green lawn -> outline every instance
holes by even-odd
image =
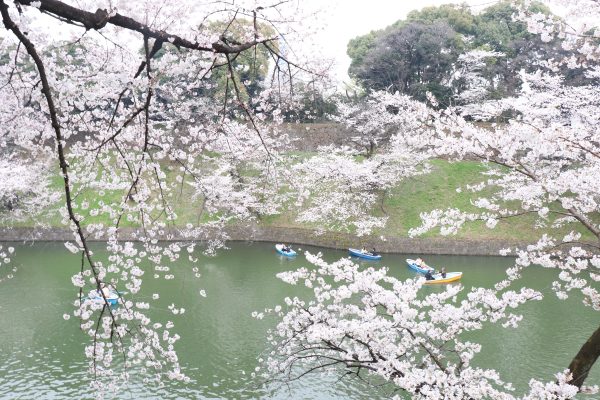
[[[389,217],[386,227],[373,234],[391,237],[403,237],[408,235],[409,229],[420,225],[420,213],[436,209],[457,208],[468,211],[477,209],[471,205],[471,199],[481,196],[491,195],[489,188],[487,192],[473,193],[463,188],[467,185],[478,183],[487,178],[480,174],[486,170],[486,165],[473,161],[464,161],[452,163],[442,160],[433,160],[431,173],[408,178],[381,196],[381,202],[371,211],[373,215]],[[483,222],[468,223],[456,237],[466,239],[479,239],[528,240],[540,237],[541,231],[534,228],[534,216],[526,216],[500,221],[494,229],[488,229]],[[184,226],[188,223],[197,224],[215,217],[202,212],[202,198],[193,199],[193,188],[186,183],[173,189],[169,201],[178,217],[174,224],[178,226]],[[87,223],[102,223],[109,226],[114,220],[105,213],[90,217],[89,210],[103,204],[120,204],[125,191],[121,190],[105,191],[101,197],[95,189],[87,189],[78,194],[75,202],[80,205],[85,202],[89,203],[88,210],[76,210],[84,216]],[[259,223],[269,226],[315,228],[315,225],[300,224],[295,221],[296,213],[290,209],[274,216],[262,216]],[[36,221],[51,226],[62,227],[58,203],[43,211]],[[63,186],[62,178],[58,175],[52,179],[52,186],[62,194]],[[173,182],[177,170],[176,165],[166,169],[168,182]],[[124,219],[120,222],[123,227],[139,226],[138,222]],[[33,219],[18,222],[18,226],[34,226]],[[439,231],[426,233],[425,237],[436,237]],[[561,228],[566,233],[573,229],[574,225]],[[306,157],[304,153],[298,153],[299,158]]]
[[[465,190],[467,185],[472,185],[482,182],[486,177],[480,174],[488,169],[483,163],[472,161],[450,162],[442,160],[432,160],[432,173],[407,178],[383,195],[379,205],[372,210],[372,214],[378,216],[388,215],[386,227],[373,233],[377,236],[382,235],[388,237],[407,237],[410,229],[421,225],[420,213],[438,209],[456,208],[466,211],[478,211],[471,203],[472,199],[493,194],[491,189],[475,193]],[[494,229],[487,228],[484,221],[466,223],[455,237],[463,239],[482,240],[528,240],[538,238],[542,232],[534,227],[536,216],[528,215],[499,221]],[[280,215],[265,217],[260,221],[268,226],[309,227],[295,222],[295,213],[285,212]],[[558,230],[565,234],[580,226],[572,224]],[[439,230],[426,233],[423,237],[440,237]],[[593,239],[587,232],[583,231],[584,238]],[[457,192],[457,188],[463,189]]]
[[[482,163],[471,161],[464,161],[452,163],[435,159],[432,163],[433,172],[407,179],[393,189],[384,200],[384,208],[389,216],[389,221],[384,234],[395,236],[404,236],[408,235],[408,230],[421,224],[420,213],[438,209],[456,208],[469,212],[479,210],[471,204],[471,200],[483,196],[489,196],[493,194],[491,189],[476,193],[466,190],[466,186],[477,184],[486,178],[480,174],[487,169]],[[467,239],[512,239],[519,240],[531,238],[537,236],[540,232],[535,232],[532,226],[533,218],[521,217],[510,221],[500,221],[494,229],[490,229],[485,226],[485,222],[481,221],[468,223],[456,236]],[[426,237],[438,236],[438,230],[424,235]]]

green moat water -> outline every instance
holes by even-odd
[[[173,280],[154,279],[152,271],[145,273],[143,289],[134,299],[151,303],[150,315],[158,321],[174,320],[181,339],[177,345],[182,369],[193,380],[188,384],[167,382],[163,389],[134,379],[117,394],[116,398],[213,399],[217,398],[332,399],[376,399],[389,397],[389,392],[377,391],[361,382],[319,375],[309,375],[289,386],[266,385],[250,375],[267,350],[266,331],[275,325],[276,319],[255,320],[250,313],[282,304],[284,297],[305,294],[307,290],[288,285],[276,278],[275,273],[309,265],[303,258],[289,259],[276,254],[271,243],[232,243],[229,250],[222,251],[215,257],[199,256],[200,278],[196,278],[189,265],[183,261],[172,264]],[[93,397],[83,349],[87,339],[79,329],[76,319],[64,320],[61,315],[71,312],[76,292],[69,277],[79,270],[79,257],[71,254],[59,243],[41,243],[31,246],[16,246],[16,253],[11,264],[18,268],[13,278],[0,283],[0,399],[67,399]],[[580,347],[598,325],[598,314],[583,306],[579,297],[573,296],[565,301],[558,300],[549,289],[557,271],[534,267],[526,271],[519,285],[532,287],[544,292],[545,300],[524,305],[519,311],[525,316],[518,329],[491,326],[470,336],[483,344],[483,349],[476,359],[478,366],[496,368],[505,380],[514,382],[518,393],[526,388],[529,378],[551,380],[553,373],[563,370]],[[425,259],[434,266],[445,266],[448,271],[464,271],[462,285],[489,287],[502,278],[512,259],[497,257],[430,256]],[[416,275],[405,266],[404,259],[415,255],[385,255],[381,262],[360,261],[362,265],[387,266],[393,276],[404,279]],[[347,256],[346,252],[300,246],[312,252],[321,251],[328,262]],[[588,378],[588,383],[600,384],[600,366],[596,365]],[[173,316],[167,308],[172,303],[187,310],[183,316]],[[151,293],[161,293],[159,301],[150,301]],[[441,287],[425,287],[426,291],[440,291]],[[198,295],[201,289],[206,290],[207,298]]]

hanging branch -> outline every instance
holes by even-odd
[[[105,9],[98,9],[93,13],[74,7],[57,0],[43,0],[39,1],[25,0],[17,0],[16,4],[27,6],[33,6],[33,3],[41,3],[38,8],[43,13],[60,18],[63,22],[75,23],[87,29],[100,30],[109,24],[140,33],[146,37],[156,39],[159,44],[154,43],[158,48],[153,49],[154,53],[159,50],[162,43],[169,42],[179,48],[186,48],[190,49],[223,54],[234,54],[242,52],[259,44],[264,44],[277,39],[275,38],[256,39],[247,42],[234,45],[218,42],[213,43],[211,47],[204,46],[197,42],[193,42],[178,35],[163,31],[156,30],[129,17],[120,14],[116,12],[112,13]],[[143,65],[139,70],[143,70]]]

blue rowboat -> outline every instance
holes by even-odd
[[[90,292],[88,296],[88,300],[95,302],[102,303],[104,303],[104,299],[99,291],[95,290],[94,290]],[[118,304],[119,296],[119,295],[116,291],[112,290],[110,290],[110,292],[108,296],[106,296],[106,301],[107,301],[109,305],[114,305]]]
[[[353,256],[371,260],[379,260],[383,257],[382,256],[378,254],[373,254],[369,252],[364,252],[358,249],[349,248],[349,253]]]
[[[429,271],[434,274],[435,269],[423,263],[421,265],[417,264],[416,260],[410,259],[406,259],[406,261],[409,267],[414,270],[420,273],[425,274]]]
[[[283,250],[283,244],[276,244],[275,247],[277,252],[282,255],[289,257],[293,257],[297,255],[297,254],[295,251],[290,248],[290,250],[286,252],[286,251]]]

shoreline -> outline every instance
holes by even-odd
[[[314,230],[302,228],[280,227],[270,227],[258,225],[237,225],[228,227],[224,230],[228,237],[227,241],[242,242],[282,242],[297,245],[307,245],[335,249],[347,249],[351,247],[375,247],[378,252],[388,254],[460,255],[485,256],[498,256],[501,249],[511,248],[509,255],[514,255],[516,247],[523,247],[531,243],[524,241],[489,240],[477,240],[457,239],[450,237],[428,238],[388,237],[365,236],[361,237],[347,233],[333,232],[324,232],[320,235]],[[29,228],[0,228],[0,242],[48,242],[73,241],[73,236],[70,230],[62,228],[47,228],[43,229]],[[170,229],[155,237],[160,241],[205,241],[205,239],[192,239],[177,229]],[[122,228],[119,232],[119,239],[126,241],[136,241],[141,231],[133,228]],[[90,234],[88,240],[94,242],[105,241],[107,237]]]

